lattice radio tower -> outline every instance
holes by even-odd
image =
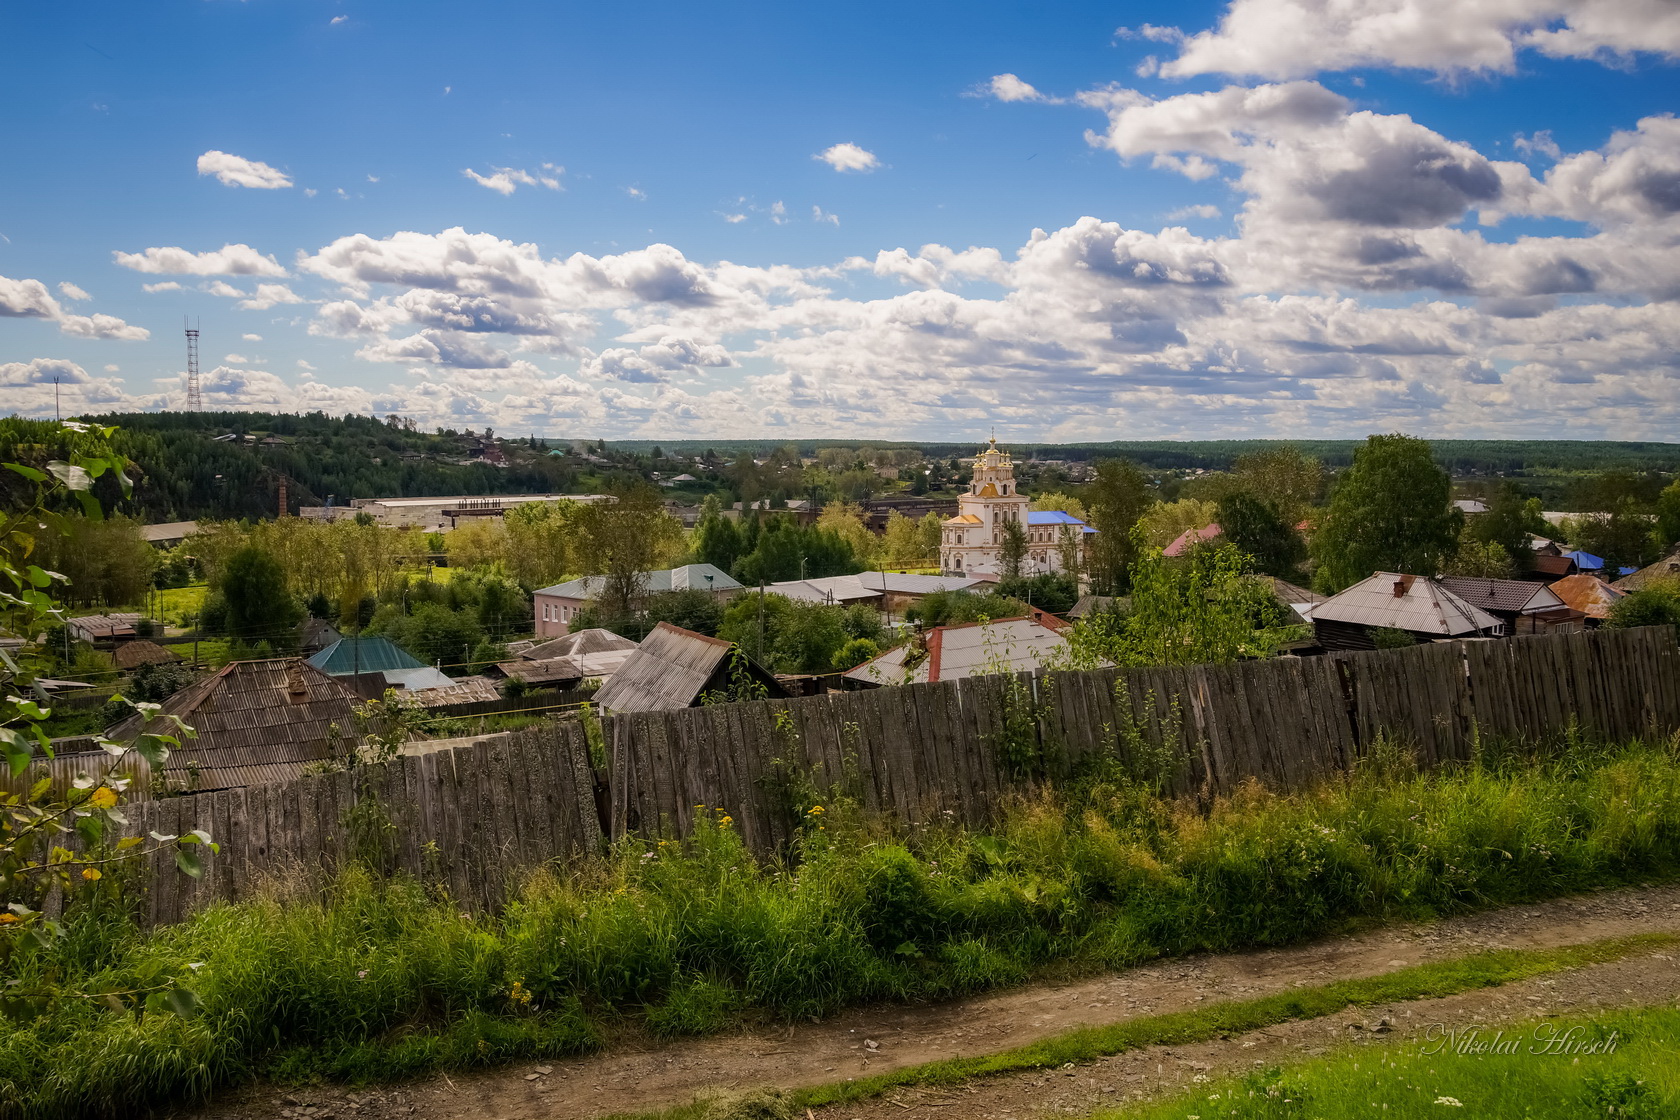
[[[187,409],[190,413],[203,411],[203,404],[201,395],[198,352],[199,329],[191,326],[188,320],[184,319],[187,348]]]

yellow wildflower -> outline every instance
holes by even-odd
[[[102,786],[94,791],[89,800],[90,804],[96,809],[107,810],[115,807],[119,801],[116,791],[107,786]]]
[[[91,882],[99,880],[102,876],[101,870],[93,867],[87,867],[82,870],[81,875],[83,879]]]

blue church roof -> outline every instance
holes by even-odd
[[[1084,533],[1095,533],[1096,531],[1084,521],[1064,511],[1029,511],[1027,515],[1027,522],[1028,526],[1041,525],[1063,525],[1080,527]]]

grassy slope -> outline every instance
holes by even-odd
[[[1680,1062],[1674,1059],[1680,1040],[1680,1009],[1669,1007],[1510,1025],[1506,1035],[1525,1034],[1525,1043],[1515,1054],[1461,1055],[1450,1051],[1426,1054],[1427,1044],[1386,1052],[1350,1048],[1319,1060],[1201,1086],[1195,1091],[1148,1105],[1095,1113],[1090,1120],[1285,1120],[1349,1120],[1379,1116],[1387,1120],[1440,1120],[1444,1117],[1572,1120],[1598,1116],[1615,1120],[1662,1120],[1680,1115]],[[1605,1044],[1616,1035],[1612,1053],[1549,1054],[1543,1051],[1575,1028],[1574,1042]]]
[[[131,987],[152,973],[188,976],[204,1005],[196,1019],[118,1015],[90,1001],[65,1000],[37,1021],[0,1023],[0,1113],[54,1115],[120,1114],[258,1074],[373,1080],[433,1069],[576,1052],[598,1044],[593,1022],[645,1012],[649,1027],[671,1035],[722,1029],[748,1015],[797,1018],[868,1000],[947,997],[1018,982],[1040,968],[1108,969],[1166,954],[1290,943],[1362,921],[1414,917],[1680,874],[1680,761],[1672,746],[1599,751],[1578,743],[1564,761],[1423,777],[1374,773],[1287,798],[1252,790],[1207,812],[1156,801],[1125,783],[1101,780],[1012,809],[989,835],[936,829],[902,837],[831,802],[808,830],[799,871],[755,865],[728,824],[714,824],[683,845],[631,841],[567,879],[538,875],[501,916],[472,917],[415,885],[347,873],[327,896],[217,907],[184,924],[145,936],[119,918],[83,918],[48,953],[17,955],[3,968],[25,984],[63,982],[84,990]]]

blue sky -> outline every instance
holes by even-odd
[[[423,423],[565,436],[794,435],[954,438],[986,432],[1037,439],[1341,435],[1400,429],[1427,435],[1672,438],[1680,403],[1674,356],[1680,333],[1680,132],[1674,121],[1680,10],[1662,0],[1509,0],[1496,14],[1447,0],[1234,0],[1233,4],[1007,5],[558,5],[184,0],[149,4],[11,5],[0,24],[0,55],[11,78],[0,197],[0,406],[50,415],[55,378],[71,410],[181,407],[182,315],[201,320],[208,406],[403,413]]]

